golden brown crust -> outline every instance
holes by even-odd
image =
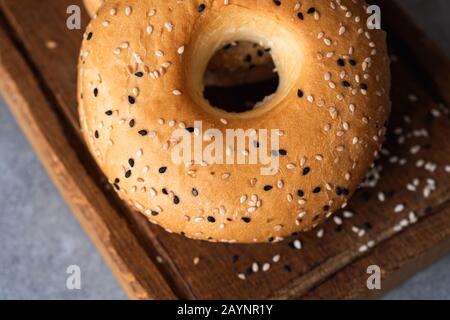
[[[223,48],[216,53],[211,60],[207,71],[205,75],[205,85],[218,86],[226,87],[262,81],[272,78],[274,75],[274,66],[269,52],[258,44],[246,42],[235,41],[235,42],[223,44]],[[105,0],[84,0],[85,7],[92,18],[97,11],[103,4]]]
[[[85,138],[98,163],[121,197],[147,216],[149,220],[167,229],[193,238],[213,241],[244,242],[278,241],[294,232],[311,229],[346,203],[365,175],[381,145],[390,108],[390,74],[384,31],[367,30],[364,2],[352,0],[331,1],[327,0],[303,1],[301,7],[296,6],[297,1],[266,1],[230,0],[228,6],[222,1],[204,1],[205,8],[199,8],[199,1],[167,2],[152,0],[107,1],[87,29],[80,56],[78,89],[80,119]],[[270,46],[280,77],[280,86],[276,94],[253,111],[241,114],[230,114],[209,107],[202,97],[201,79],[212,50],[235,37],[246,40],[261,40],[264,46]],[[261,165],[213,164],[174,164],[171,159],[172,151],[179,144],[170,137],[176,128],[191,128],[197,120],[202,120],[203,130],[218,128],[222,133],[227,129],[281,129],[279,150],[274,150],[281,164],[274,175],[261,175]],[[234,154],[244,151],[235,146]]]

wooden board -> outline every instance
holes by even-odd
[[[394,60],[392,65],[393,81],[393,113],[385,149],[376,167],[382,170],[375,186],[361,188],[348,206],[355,216],[346,219],[342,212],[337,214],[343,222],[330,220],[318,229],[279,244],[251,245],[214,244],[189,240],[181,236],[170,234],[146,222],[144,218],[123,204],[108,186],[80,137],[75,94],[76,66],[82,31],[69,31],[66,26],[66,8],[73,4],[81,5],[81,0],[0,0],[0,88],[13,113],[60,191],[130,298],[178,299],[263,299],[368,298],[379,296],[450,250],[450,174],[445,170],[450,161],[450,121],[447,107],[450,103],[450,64],[446,58],[392,1],[376,1],[382,8],[384,28],[389,32]],[[374,264],[380,266],[382,273],[382,290],[369,291],[366,286],[367,267]],[[423,189],[435,181],[436,188],[426,199],[423,195]],[[293,249],[289,242],[299,238],[303,244],[302,250]],[[415,179],[420,179],[415,191],[407,190],[406,186]],[[414,212],[419,222],[410,223],[409,212]],[[378,199],[380,191],[387,196],[385,202]],[[261,271],[265,263],[270,263],[270,271]],[[257,262],[259,272],[252,272],[251,268]],[[83,11],[83,25],[88,22],[87,14]],[[271,261],[275,255],[280,255],[280,262]],[[393,211],[402,205],[406,208],[400,212]],[[323,237],[316,236],[319,229],[323,229]],[[246,275],[246,281],[237,276],[241,273]]]

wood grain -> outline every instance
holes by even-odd
[[[302,250],[291,249],[287,242],[270,245],[244,245],[214,244],[189,240],[166,232],[146,222],[144,218],[119,201],[112,190],[104,186],[104,179],[80,139],[76,107],[75,84],[77,56],[81,39],[81,31],[69,31],[65,24],[67,6],[81,1],[63,0],[31,1],[1,0],[0,51],[2,59],[0,65],[0,86],[15,116],[64,197],[130,297],[135,298],[239,299],[350,298],[377,297],[450,249],[450,179],[444,168],[450,161],[450,140],[441,138],[450,135],[449,118],[441,104],[448,104],[448,72],[450,65],[443,54],[429,45],[429,40],[389,1],[377,1],[384,9],[386,25],[397,61],[392,64],[393,82],[393,112],[386,147],[390,154],[382,156],[377,165],[383,168],[381,178],[376,187],[360,189],[349,205],[355,216],[338,225],[330,219],[323,227],[324,235],[320,240],[314,232],[294,236],[305,244]],[[383,290],[372,292],[366,288],[366,267],[372,264],[378,264],[383,270]],[[397,232],[393,228],[412,211],[419,217],[419,222]],[[437,181],[437,189],[426,199],[421,196],[422,187],[430,177]],[[438,165],[438,169],[432,173],[416,166],[416,161],[421,158]],[[420,178],[420,190],[416,192],[406,191],[405,186],[415,178]],[[261,269],[263,263],[271,263],[270,271],[249,272],[256,261]],[[426,129],[430,138],[413,136],[417,129]],[[381,191],[388,195],[386,202],[378,202],[377,195]],[[404,211],[394,214],[394,207],[401,203],[407,207]],[[416,155],[411,155],[410,148],[419,144],[422,150]],[[351,230],[356,227],[366,230],[362,237]],[[430,113],[432,109],[439,110],[443,116],[436,118]],[[370,241],[373,245],[367,252],[359,250]],[[46,45],[50,39],[58,46],[50,50]],[[280,263],[272,263],[272,256],[281,255]],[[406,143],[398,144],[400,135],[405,135]],[[239,272],[247,275],[246,281],[238,279]],[[200,257],[199,264],[192,263],[195,257]],[[418,98],[417,102],[411,101],[411,94]],[[405,165],[399,165],[400,158],[406,160]],[[402,128],[403,134],[396,134],[398,128]],[[87,23],[87,15],[83,14],[83,22]],[[404,30],[414,30],[414,35]]]
[[[159,272],[157,267],[149,258],[123,219],[117,213],[99,186],[87,173],[79,157],[80,153],[86,151],[82,145],[75,146],[71,140],[75,139],[72,128],[64,125],[49,103],[26,63],[11,42],[3,29],[0,29],[0,55],[1,59],[0,70],[0,86],[8,104],[13,106],[12,111],[52,178],[54,182],[60,190],[85,230],[91,237],[93,241],[125,290],[131,296],[137,298],[175,298],[174,294]],[[143,273],[153,272],[151,278],[139,276]]]

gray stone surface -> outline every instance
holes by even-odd
[[[0,177],[0,299],[125,299],[124,294],[103,261],[58,193],[3,102],[0,98]],[[450,299],[450,255],[414,277],[388,294],[385,299]],[[450,2],[446,0],[399,0],[417,19],[418,23],[450,54],[450,27],[447,15],[450,11]],[[82,289],[73,291],[66,289],[66,270],[69,265],[77,265],[81,268],[82,278]]]

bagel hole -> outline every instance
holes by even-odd
[[[240,113],[250,111],[259,105],[265,98],[270,96],[277,91],[279,84],[279,76],[275,69],[275,65],[272,57],[270,48],[266,48],[262,47],[256,43],[242,41],[229,43],[225,45],[215,53],[209,62],[208,66],[203,78],[204,90],[203,95],[212,107],[218,108],[228,112]]]

